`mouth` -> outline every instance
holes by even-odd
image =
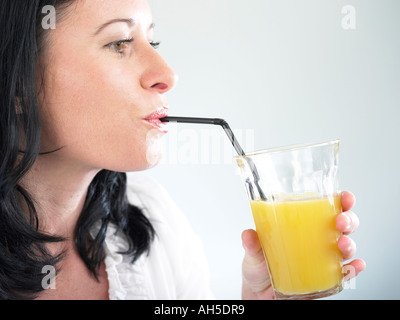
[[[147,116],[143,119],[146,123],[150,124],[153,127],[159,130],[164,133],[168,133],[168,123],[162,122],[160,119],[168,116],[168,108],[166,107],[160,107],[154,112]]]

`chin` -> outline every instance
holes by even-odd
[[[162,160],[163,156],[164,147],[163,146],[163,139],[164,134],[161,133],[157,130],[151,130],[149,134],[147,135],[146,140],[146,160],[145,160],[148,166],[148,169],[155,167]]]
[[[163,153],[161,152],[151,152],[146,154],[147,167],[144,170],[153,168],[158,165],[161,161],[163,157]]]
[[[118,152],[115,150],[113,154],[118,155],[117,158],[112,159],[104,169],[120,172],[128,172],[143,171],[157,166],[161,161],[163,157],[164,149],[162,136],[159,131],[151,130],[151,134],[147,134],[146,140],[138,143],[131,144],[127,149],[125,144],[124,149]]]
[[[139,157],[135,157],[133,161],[126,162],[126,157],[124,160],[125,163],[120,163],[114,166],[109,166],[108,170],[120,172],[133,172],[144,171],[153,168],[159,164],[163,158],[163,154],[162,150],[152,148],[143,153],[143,156]],[[129,158],[132,159],[134,158]]]

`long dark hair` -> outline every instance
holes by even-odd
[[[47,156],[39,153],[41,124],[39,118],[37,85],[35,77],[35,66],[41,51],[46,45],[46,32],[41,26],[43,15],[42,8],[47,5],[52,5],[57,11],[57,20],[74,0],[0,0],[0,7],[0,89],[0,299],[33,299],[43,290],[42,281],[45,275],[42,271],[45,265],[57,266],[64,256],[62,252],[53,257],[47,248],[47,244],[66,240],[58,236],[45,234],[39,231],[39,220],[35,205],[35,201],[20,184],[21,179],[33,165],[38,157]],[[75,231],[75,240],[80,256],[95,277],[104,257],[104,242],[108,224],[113,223],[125,234],[129,242],[129,249],[121,254],[131,254],[133,264],[140,255],[148,252],[155,230],[140,209],[128,203],[126,192],[127,177],[125,173],[102,170],[95,177],[88,189],[86,200]],[[97,222],[101,227],[94,239],[90,239],[90,231]],[[28,208],[28,218],[23,208]]]

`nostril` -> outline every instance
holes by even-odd
[[[168,85],[164,83],[157,83],[153,85],[150,87],[156,89],[160,91],[164,91],[168,89]]]

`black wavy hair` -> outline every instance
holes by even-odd
[[[41,51],[47,46],[46,31],[40,26],[43,18],[42,8],[47,5],[52,5],[56,10],[58,23],[74,0],[0,0],[0,6],[0,140],[0,299],[34,299],[43,290],[42,281],[45,275],[42,271],[43,267],[48,265],[57,266],[64,256],[63,251],[54,257],[47,248],[47,244],[65,241],[61,236],[45,234],[39,231],[39,220],[35,205],[35,201],[21,185],[20,181],[33,165],[38,157],[44,157],[55,150],[40,154],[41,126],[39,117],[36,67]],[[150,222],[139,208],[128,203],[126,192],[127,177],[125,173],[102,170],[95,177],[89,186],[84,206],[75,230],[75,242],[81,257],[93,275],[97,278],[99,268],[104,258],[104,242],[108,224],[113,223],[126,235],[129,242],[129,249],[121,254],[131,254],[133,264],[140,255],[149,251],[155,232]],[[97,222],[101,226],[95,238],[91,239],[89,232]]]

